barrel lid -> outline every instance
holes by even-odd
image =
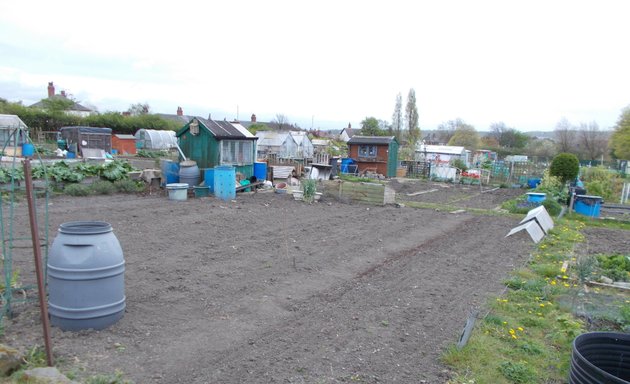
[[[112,227],[110,223],[99,221],[74,221],[72,222],[62,223],[59,228],[59,232],[66,234],[75,234],[79,235],[86,234],[98,234],[110,232],[112,231]]]
[[[180,166],[183,167],[190,167],[195,166],[197,165],[196,161],[192,160],[186,160],[181,162],[180,161]]]

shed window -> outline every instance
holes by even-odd
[[[377,147],[374,145],[361,145],[359,146],[358,155],[359,157],[363,157],[372,158],[376,157],[377,151]]]
[[[244,165],[253,163],[252,156],[253,158],[253,141],[249,140],[221,140],[221,165]]]

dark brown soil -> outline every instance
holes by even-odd
[[[440,182],[429,182],[421,180],[407,179],[392,180],[389,184],[396,192],[397,199],[403,202],[408,201],[447,205],[463,209],[468,208],[494,209],[499,207],[505,201],[524,194],[526,191],[522,189],[500,188],[486,186],[457,184]]]
[[[591,227],[584,230],[585,240],[585,245],[582,250],[582,254],[595,255],[600,254],[613,255],[617,254],[626,255],[630,255],[630,235],[628,231],[619,229],[615,229]]]
[[[344,382],[387,383],[444,383],[449,377],[448,369],[439,362],[445,347],[457,341],[469,314],[503,289],[501,282],[512,269],[525,263],[533,244],[526,234],[503,238],[518,221],[510,218],[447,213],[429,209],[381,207],[325,201],[310,205],[279,194],[261,192],[239,195],[236,201],[224,202],[211,197],[177,202],[168,200],[164,195],[138,196],[112,196],[52,199],[49,205],[51,240],[60,223],[77,220],[101,220],[111,223],[125,253],[127,310],[121,321],[102,331],[63,332],[53,327],[54,352],[62,370],[84,369],[79,376],[120,370],[135,383],[335,383]],[[5,320],[5,334],[0,341],[22,349],[42,342],[37,306],[33,303],[16,306],[16,318]],[[487,194],[467,200],[477,207],[494,207],[507,197],[503,193]],[[28,235],[28,223],[23,202],[18,206],[14,227],[18,234]],[[30,276],[32,255],[13,256],[25,280]]]

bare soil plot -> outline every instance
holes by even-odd
[[[527,235],[503,238],[516,223],[514,219],[439,212],[432,210],[345,204],[325,201],[309,205],[275,193],[239,194],[235,202],[224,202],[211,197],[177,202],[169,201],[163,196],[111,196],[52,199],[49,207],[51,236],[61,223],[76,220],[102,220],[111,223],[125,253],[127,309],[122,321],[103,331],[63,332],[53,327],[52,335],[55,353],[65,367],[84,367],[90,374],[123,371],[128,378],[138,383],[332,383],[361,380],[367,383],[416,382],[443,383],[449,374],[438,358],[446,346],[457,341],[469,312],[483,305],[488,296],[499,294],[509,271],[525,262],[533,246]],[[42,343],[36,304],[18,306],[15,319],[6,320],[3,342],[19,348]],[[15,229],[26,234],[28,230],[27,214],[16,215]],[[30,256],[17,260],[25,279],[33,268]],[[21,203],[18,213],[26,210]]]
[[[500,206],[502,202],[524,194],[526,191],[522,189],[518,189],[502,188],[498,189],[486,186],[457,184],[441,182],[433,182],[421,180],[405,179],[395,179],[388,184],[397,192],[397,200],[449,205],[460,208],[470,208],[493,209]]]

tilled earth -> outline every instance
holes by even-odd
[[[309,204],[276,193],[239,194],[235,201],[224,202],[211,197],[175,202],[161,194],[134,196],[125,195],[52,199],[49,203],[50,243],[60,223],[78,220],[99,220],[111,223],[126,258],[126,311],[121,321],[102,331],[65,332],[53,327],[52,336],[55,354],[63,371],[75,370],[80,377],[119,370],[136,383],[327,383],[350,382],[381,383],[444,383],[449,377],[448,369],[439,362],[445,347],[456,342],[470,313],[484,304],[489,296],[500,294],[509,271],[526,262],[533,244],[526,234],[504,237],[517,219],[391,206],[382,207],[326,201]],[[16,305],[14,319],[5,319],[5,334],[0,341],[21,349],[43,342],[36,303]],[[17,205],[14,224],[15,236],[28,236],[28,219],[24,202]],[[32,277],[32,255],[25,251],[13,257],[25,281]],[[493,200],[477,205],[492,208],[508,197],[484,194]]]

